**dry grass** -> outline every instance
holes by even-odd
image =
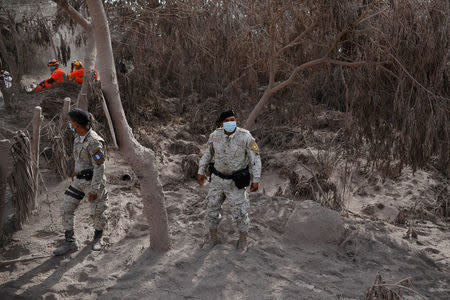
[[[13,161],[13,167],[12,172],[8,180],[11,191],[13,196],[12,199],[15,213],[14,218],[16,228],[21,229],[22,224],[27,220],[30,215],[34,205],[34,201],[37,191],[37,184],[34,180],[32,168],[31,147],[29,135],[27,132],[20,131],[12,138],[11,153]]]
[[[412,288],[411,278],[406,278],[397,282],[392,284],[386,283],[381,274],[377,273],[376,278],[373,285],[369,289],[366,294],[365,300],[399,300],[403,299],[404,293],[420,296],[420,299],[427,299]]]

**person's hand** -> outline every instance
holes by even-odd
[[[206,178],[206,176],[204,175],[199,174],[198,173],[197,178],[199,185],[203,186],[205,182]]]
[[[71,177],[71,178],[73,182],[75,175],[76,177],[76,173],[74,172]]]
[[[90,202],[93,201],[97,199],[97,194],[91,193],[88,194],[88,199]]]
[[[258,190],[259,184],[257,183],[251,183],[250,190],[250,192],[256,192]]]

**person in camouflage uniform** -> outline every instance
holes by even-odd
[[[237,248],[245,252],[247,248],[247,238],[250,220],[249,215],[250,202],[249,201],[246,187],[238,188],[234,180],[231,178],[233,173],[248,168],[248,172],[250,177],[250,192],[257,192],[261,174],[261,163],[259,149],[254,139],[249,131],[236,126],[236,114],[231,110],[227,110],[220,115],[219,120],[220,127],[211,134],[207,143],[207,148],[202,157],[199,163],[199,168],[197,177],[200,185],[203,185],[206,179],[206,170],[209,166],[211,173],[210,184],[207,199],[207,222],[210,234],[209,248],[219,243],[217,228],[221,219],[221,210],[224,200],[227,199],[231,204],[231,211],[234,224],[239,228],[239,237]]]
[[[61,208],[62,224],[65,231],[65,243],[54,251],[54,255],[62,255],[70,251],[74,251],[78,250],[78,243],[74,234],[74,214],[76,209],[86,194],[91,205],[91,214],[93,221],[95,230],[92,248],[95,252],[101,250],[102,244],[101,240],[104,228],[106,224],[106,210],[108,206],[107,195],[105,187],[106,182],[105,171],[105,142],[95,131],[90,128],[90,118],[88,113],[80,109],[76,109],[69,112],[70,121],[69,128],[77,134],[75,139],[73,152],[75,161],[75,172],[72,176],[72,182],[65,193]]]

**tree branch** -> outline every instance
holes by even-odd
[[[285,46],[278,50],[277,54],[276,52],[276,57],[278,57],[286,50],[301,43],[300,40],[301,39],[315,27],[317,23],[314,20],[313,24],[308,27],[298,36],[291,42]]]
[[[401,63],[394,55],[390,54],[389,54],[396,62],[406,74],[410,79],[418,85],[429,94],[434,97],[445,99],[448,101],[450,99],[440,95],[438,95],[434,93],[428,89],[415,79],[411,74]]]
[[[326,56],[318,59],[307,62],[295,68],[291,74],[288,79],[274,86],[271,92],[272,95],[281,89],[291,84],[295,78],[296,74],[304,69],[323,63],[327,60]]]
[[[67,0],[53,0],[58,6],[66,11],[72,19],[76,22],[86,31],[88,31],[91,26],[91,23],[67,2]]]
[[[272,90],[272,94],[275,93],[281,89],[291,84],[295,77],[297,73],[309,67],[311,67],[324,63],[328,63],[342,66],[355,67],[367,64],[367,62],[363,61],[353,62],[349,62],[332,59],[330,59],[326,57],[323,57],[318,59],[307,62],[295,68],[291,74],[288,79],[276,85]]]

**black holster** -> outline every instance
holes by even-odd
[[[76,177],[79,179],[84,179],[88,181],[92,180],[93,174],[93,170],[91,169],[85,169],[76,174]]]
[[[80,200],[84,199],[85,193],[80,190],[77,189],[71,186],[69,186],[65,193],[66,195],[70,196],[75,199]]]

